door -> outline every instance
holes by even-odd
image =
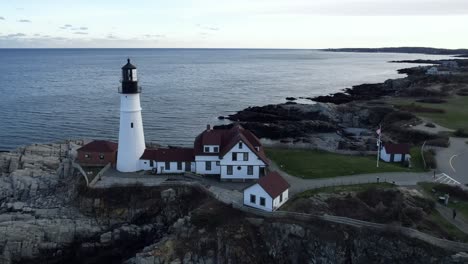
[[[186,172],[190,172],[191,170],[191,163],[189,162],[185,162],[185,170]]]

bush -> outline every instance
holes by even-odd
[[[447,193],[452,197],[459,198],[457,199],[468,201],[468,192],[462,189],[461,187],[457,186],[448,185],[444,184],[438,184],[433,187],[433,189],[436,191],[442,193]]]
[[[435,124],[431,123],[426,123],[425,125],[426,127],[435,128],[436,127]]]
[[[437,104],[446,103],[447,101],[442,99],[436,98],[424,98],[422,99],[416,100],[416,102],[425,103]]]
[[[441,137],[439,138],[433,139],[426,141],[426,145],[433,146],[441,147],[445,147],[445,148],[449,146],[450,145],[450,141],[448,137]]]
[[[463,129],[458,129],[454,132],[454,136],[459,137],[468,137],[468,133]]]
[[[414,104],[413,102],[412,104],[406,105],[397,106],[397,108],[404,111],[422,113],[445,113],[445,110],[441,109],[426,107]]]
[[[437,165],[435,157],[435,151],[431,149],[423,152],[424,159],[426,163],[426,168],[430,168],[433,169],[437,168]]]

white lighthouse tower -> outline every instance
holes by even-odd
[[[129,58],[127,64],[122,67],[122,86],[119,90],[121,99],[120,114],[120,122],[119,137],[117,159],[117,170],[123,172],[134,172],[140,170],[139,161],[146,147],[145,142],[142,119],[141,113],[140,98],[141,89],[138,85],[137,78],[137,70],[135,66],[130,63],[130,59]]]

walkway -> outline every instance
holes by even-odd
[[[468,234],[468,222],[460,212],[457,212],[457,216],[454,220],[452,215],[453,211],[452,208],[450,208],[440,204],[441,203],[436,203],[436,208],[439,213],[443,217],[449,222],[466,234]]]

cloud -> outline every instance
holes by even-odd
[[[26,37],[26,34],[22,33],[12,33],[14,34],[10,34],[1,36],[1,38],[6,39],[12,39]]]
[[[31,20],[25,19],[21,19],[19,20],[18,21],[18,22],[23,23],[31,23]]]
[[[166,36],[162,34],[145,34],[144,37],[147,38],[163,38]]]
[[[82,35],[88,35],[88,33],[87,32],[77,31],[78,32],[74,32],[73,34]]]
[[[6,19],[2,16],[0,16],[0,20],[4,20]]]
[[[112,34],[109,34],[105,37],[108,39],[113,39],[111,40],[115,39],[119,39],[117,37]]]
[[[83,30],[88,30],[88,27],[81,27],[78,29]]]

